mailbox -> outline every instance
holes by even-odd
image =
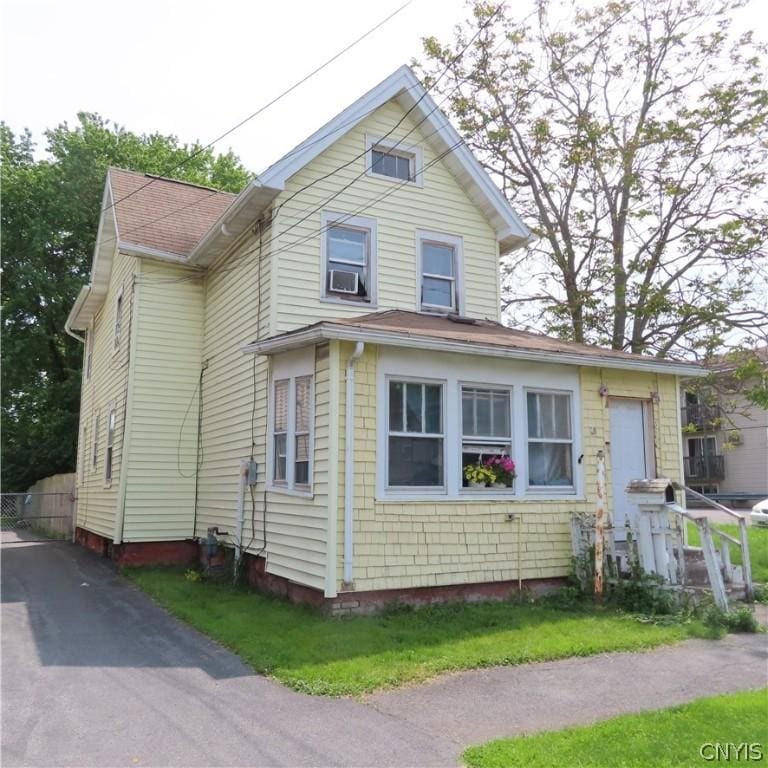
[[[666,504],[675,502],[674,488],[671,480],[667,478],[658,478],[654,479],[640,479],[630,481],[625,491],[632,503],[644,507],[660,507]]]

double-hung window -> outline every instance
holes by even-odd
[[[374,220],[366,218],[326,213],[322,215],[323,234],[322,238],[323,264],[323,297],[353,302],[371,303],[375,301],[376,287],[375,263],[376,247],[376,225]]]
[[[272,439],[273,450],[272,471],[272,482],[274,486],[303,491],[309,491],[311,484],[311,434],[312,412],[312,376],[306,375],[274,380],[273,391]]]
[[[511,457],[511,406],[510,391],[506,389],[492,389],[469,386],[462,386],[461,393],[462,437],[461,441],[462,461],[462,475],[464,487],[469,484],[464,475],[464,469],[469,465],[483,463],[490,459],[498,457]]]
[[[574,480],[571,394],[529,391],[526,394],[528,426],[528,484],[530,488],[545,487],[573,487]]]
[[[428,232],[418,231],[417,238],[419,271],[418,300],[421,311],[444,313],[459,313],[461,309],[461,280],[462,242],[460,238]]]
[[[390,380],[389,384],[388,401],[388,487],[406,487],[443,488],[445,483],[444,470],[443,384]]]
[[[114,330],[114,349],[116,350],[120,347],[120,342],[122,322],[123,298],[123,289],[121,288],[118,293],[116,298],[115,307]]]
[[[97,469],[99,445],[100,415],[101,414],[97,411],[94,417],[93,430],[92,459],[92,472]]]
[[[116,413],[114,408],[110,408],[108,416],[107,425],[106,447],[105,454],[105,480],[108,484],[112,480],[114,447],[114,438],[116,423]]]

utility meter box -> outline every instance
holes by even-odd
[[[639,479],[630,481],[625,490],[630,502],[640,507],[660,507],[666,504],[675,502],[674,488],[672,482],[669,478],[657,478],[653,479]]]

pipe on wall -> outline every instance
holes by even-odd
[[[345,457],[344,461],[345,473],[344,502],[344,534],[343,557],[343,580],[345,585],[351,585],[353,581],[353,518],[354,496],[354,429],[355,365],[364,352],[365,342],[357,342],[353,351],[346,364],[345,434]]]

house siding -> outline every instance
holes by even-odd
[[[135,334],[129,446],[124,504],[123,541],[130,542],[176,540],[190,537],[192,532],[197,448],[197,437],[203,318],[203,295],[202,278],[183,268],[144,260],[137,281]]]
[[[583,466],[583,498],[564,498],[560,500],[442,501],[385,501],[376,498],[377,348],[369,346],[357,364],[355,407],[354,589],[358,591],[412,588],[511,580],[563,577],[569,574],[571,557],[570,521],[572,513],[595,511],[596,457],[599,450],[606,452],[610,509],[609,410],[598,392],[601,383],[608,385],[611,395],[647,399],[652,391],[659,391],[659,402],[655,404],[657,474],[679,480],[682,474],[677,435],[676,388],[675,377],[586,368],[579,368],[579,379]],[[337,526],[337,578],[339,592],[346,590],[340,579],[343,560],[343,499],[344,469],[340,466]],[[340,456],[344,445],[344,388],[340,386],[342,402],[340,409]],[[351,354],[351,345],[341,343],[339,377],[343,381],[343,361]]]
[[[122,476],[121,467],[125,434],[125,407],[129,384],[130,348],[134,315],[134,279],[136,268],[136,260],[117,251],[114,256],[113,266],[105,301],[88,334],[88,348],[84,357],[78,442],[77,504],[77,526],[111,539],[114,535]],[[105,482],[105,456],[107,440],[107,419],[111,404],[115,407],[116,420],[113,444],[112,471],[111,483]],[[115,311],[117,295],[122,289],[121,335],[119,349],[114,348]],[[98,454],[95,468],[93,464],[94,419],[99,412]],[[90,379],[86,378],[88,350],[92,356],[92,369]]]
[[[369,304],[321,301],[321,211],[372,217],[377,223],[378,300],[376,309],[417,309],[416,230],[421,229],[461,237],[463,241],[463,278],[466,300],[462,312],[469,316],[499,319],[499,261],[496,237],[492,228],[444,164],[440,161],[425,169],[423,187],[409,184],[398,187],[398,182],[365,176],[366,160],[363,154],[366,134],[384,137],[404,116],[404,110],[394,102],[389,102],[370,115],[292,177],[276,201],[274,290],[278,298],[274,305],[274,333],[284,332],[319,320],[359,315],[374,310]],[[415,124],[409,115],[389,138],[407,145],[420,145],[425,167],[438,156],[418,129],[406,137]],[[333,174],[290,199],[299,189],[327,174]],[[316,208],[304,222],[299,221]]]
[[[768,488],[768,412],[747,401],[742,395],[728,396],[727,417],[727,428],[738,433],[740,442],[731,449],[722,451],[724,456],[724,480],[718,484],[721,492],[741,492],[751,493],[766,492]],[[722,449],[724,436],[721,432],[718,436],[718,448]]]

